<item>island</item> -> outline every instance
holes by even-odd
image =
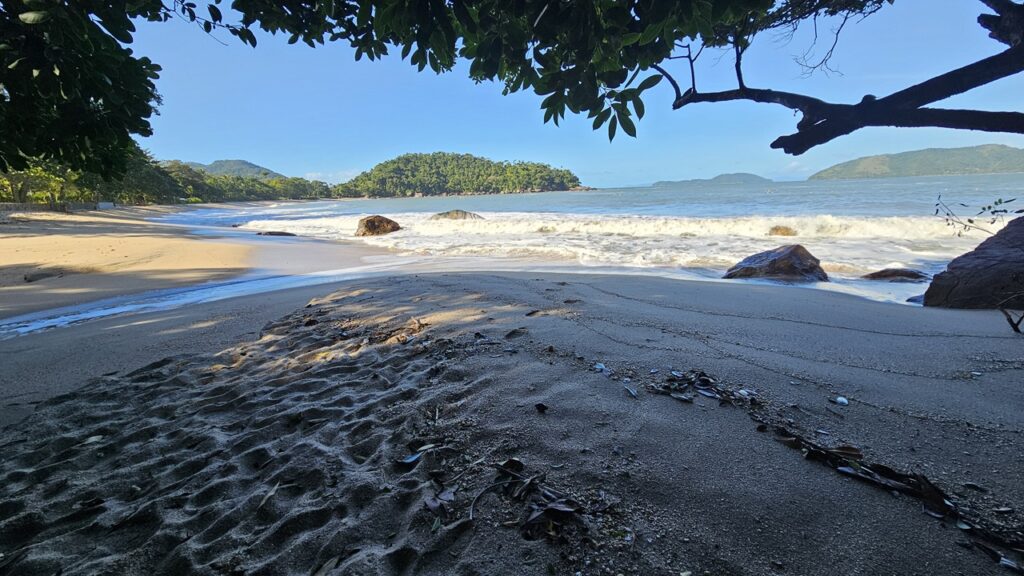
[[[812,175],[808,180],[855,179],[899,177],[1016,173],[1024,171],[1024,149],[995,144],[969,147],[953,148],[933,148],[899,153],[868,156],[837,164]]]
[[[337,185],[332,191],[338,197],[397,197],[520,193],[570,190],[580,188],[580,179],[568,170],[554,168],[546,164],[531,162],[501,162],[466,154],[436,152],[428,154],[406,154],[381,163],[346,183]]]

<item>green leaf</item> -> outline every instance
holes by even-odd
[[[647,44],[654,40],[660,34],[662,29],[660,23],[656,23],[647,27],[641,35],[638,40],[641,45]]]
[[[628,135],[632,137],[636,137],[636,129],[635,125],[631,119],[628,114],[617,115],[620,124],[624,132]]]
[[[642,119],[645,113],[645,107],[642,100],[638,97],[633,99],[632,103],[638,119]]]
[[[656,74],[643,80],[637,88],[638,91],[643,91],[653,87],[659,83],[662,80],[663,76],[659,74]]]
[[[214,22],[218,22],[218,23],[222,21],[222,14],[218,7],[212,4],[209,4],[208,8],[211,18]]]
[[[595,118],[593,124],[593,129],[596,130],[607,121],[611,115],[611,109],[603,109]]]
[[[617,125],[617,117],[612,117],[608,129],[608,133],[609,141],[612,142],[616,133]]]
[[[50,14],[46,11],[32,11],[19,14],[19,20],[24,23],[32,25],[43,23],[50,19]]]
[[[622,36],[622,45],[623,47],[631,45],[636,43],[641,37],[641,33],[629,33]]]

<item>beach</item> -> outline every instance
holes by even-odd
[[[70,214],[39,212],[18,214],[0,225],[0,318],[50,308],[55,308],[108,297],[224,279],[240,274],[250,266],[251,247],[236,243],[209,241],[201,242],[179,227],[157,225],[145,219],[169,212],[167,208],[126,208],[113,211]]]
[[[157,312],[110,317],[0,340],[3,429],[0,433],[0,574],[72,574],[999,574],[1019,559],[1024,493],[1021,342],[997,312],[920,308],[789,286],[694,281],[620,274],[414,270],[256,294]],[[246,273],[266,248],[284,253],[315,250],[288,240],[256,246],[175,231],[169,240],[201,244],[184,270],[203,270],[205,281]],[[101,270],[59,278],[68,289],[120,274]],[[53,304],[26,291],[18,306],[38,311]],[[141,238],[163,226],[139,221]]]

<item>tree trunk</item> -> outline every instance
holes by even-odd
[[[14,202],[19,203],[28,203],[28,191],[29,193],[27,182],[22,181],[16,187],[12,185],[12,189],[14,193]]]

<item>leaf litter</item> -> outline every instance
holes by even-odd
[[[809,440],[785,427],[772,425],[775,439],[786,446],[801,451],[805,459],[821,463],[832,468],[841,474],[891,492],[899,493],[921,500],[924,513],[955,525],[971,538],[968,547],[972,546],[980,550],[1001,566],[1014,572],[1024,574],[1024,564],[1013,559],[1006,552],[1024,554],[1024,536],[1019,532],[997,531],[983,526],[982,522],[960,508],[942,490],[922,474],[901,472],[879,463],[866,462],[861,448],[850,445],[824,446]],[[648,389],[653,393],[669,396],[682,402],[693,403],[696,394],[719,400],[721,405],[745,406],[760,432],[768,432],[770,424],[756,411],[763,403],[755,392],[743,388],[736,392],[724,387],[714,378],[700,370],[678,371],[672,369],[662,382],[647,384]],[[839,396],[829,401],[844,406],[850,404],[847,398]],[[1013,509],[1001,508],[996,513],[1009,513]]]

